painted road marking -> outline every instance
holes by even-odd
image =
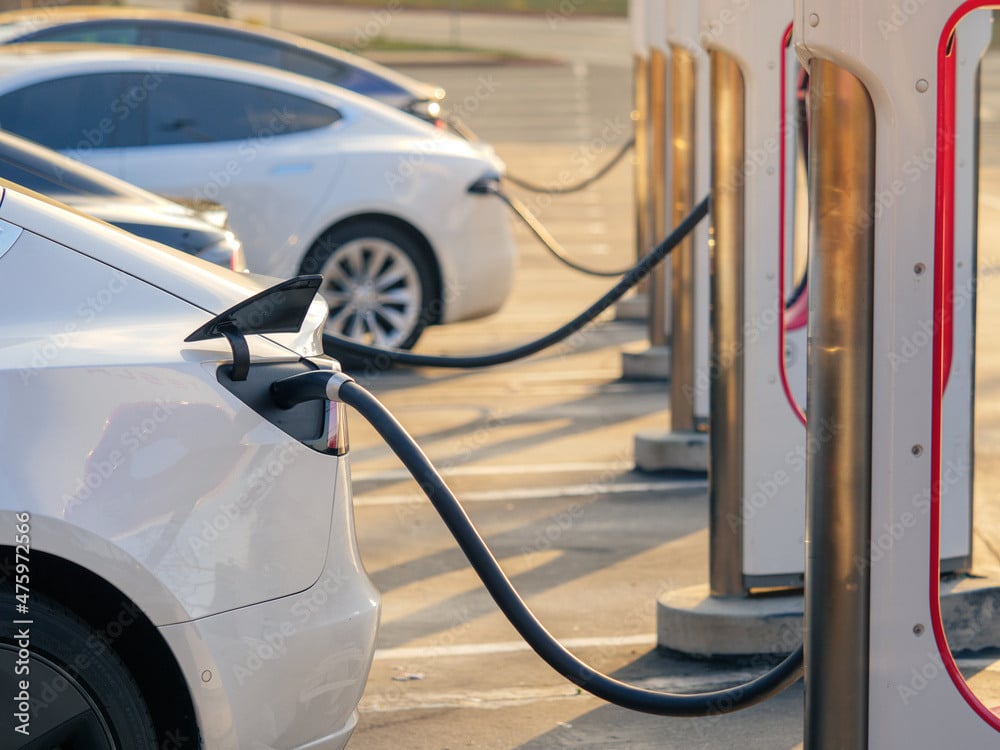
[[[464,644],[456,644],[445,646],[405,647],[376,650],[374,659],[386,661],[429,658],[491,655],[531,651],[530,645],[523,641]],[[655,646],[657,637],[651,633],[629,636],[596,637],[567,639],[560,642],[568,649],[601,648],[632,646]]]
[[[478,476],[544,474],[582,472],[601,473],[612,471],[631,471],[634,465],[631,461],[618,461],[616,462],[589,462],[506,465],[491,466],[487,465],[475,465],[451,467],[441,472],[445,476]],[[405,468],[377,471],[352,471],[352,478],[354,482],[371,481],[397,481],[409,479],[411,475]]]
[[[640,482],[609,484],[598,483],[544,488],[525,488],[501,490],[471,491],[462,492],[459,498],[462,503],[559,499],[600,495],[611,495],[637,493],[666,492],[707,489],[707,480]],[[354,496],[354,506],[386,506],[407,504],[422,502],[423,494],[417,490],[407,494],[383,495],[371,495],[360,493]]]

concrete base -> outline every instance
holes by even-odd
[[[634,440],[635,467],[644,471],[681,471],[707,473],[709,461],[709,442],[707,433],[697,432],[677,432],[657,430],[637,433]]]
[[[649,299],[647,294],[643,293],[638,293],[622,299],[615,306],[615,320],[622,321],[647,321],[649,313]]]
[[[715,598],[710,596],[708,584],[666,592],[657,602],[657,642],[659,647],[698,657],[731,657],[758,654],[786,654],[797,648],[801,641],[803,602],[802,596],[767,596],[747,598]]]
[[[803,597],[799,595],[711,598],[707,585],[699,585],[666,593],[657,601],[657,642],[659,647],[701,658],[729,658],[759,654],[787,654],[799,646],[802,635]],[[1000,579],[963,577],[951,581],[942,581],[942,614],[949,642],[954,652],[971,652],[1000,647]]]
[[[667,346],[651,346],[643,352],[622,352],[622,378],[626,380],[665,381],[669,380],[671,371],[671,349]]]

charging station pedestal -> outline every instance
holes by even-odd
[[[641,43],[637,38],[634,43],[643,44],[648,51],[648,120],[646,130],[648,162],[648,209],[647,213],[648,239],[640,253],[644,254],[664,238],[670,228],[668,207],[672,196],[671,177],[671,133],[669,112],[671,67],[670,50],[666,42],[666,7],[663,1],[650,0],[641,5],[643,23],[640,30],[644,37]],[[671,265],[665,262],[657,265],[650,274],[647,289],[649,347],[642,351],[624,353],[622,359],[623,378],[634,380],[666,380],[671,374]],[[637,5],[629,9],[638,13],[641,8]]]
[[[709,270],[707,222],[702,222],[671,256],[672,276],[672,336],[670,382],[670,429],[637,433],[634,446],[636,467],[646,471],[671,471],[706,472],[708,467],[709,376]],[[672,177],[669,224],[677,225],[709,191],[709,156],[708,57],[698,43],[698,5],[689,3],[672,2],[666,4],[664,37],[670,51],[670,132]]]
[[[886,6],[857,0],[796,0],[794,44],[811,73],[811,205],[809,359],[809,464],[805,633],[806,703],[805,750],[885,748],[984,748],[997,746],[1000,717],[969,690],[952,656],[951,648],[1000,647],[998,588],[982,585],[961,595],[961,621],[948,623],[957,593],[942,598],[941,568],[953,537],[968,537],[967,530],[948,526],[956,498],[967,505],[971,463],[963,470],[947,464],[960,454],[969,455],[972,320],[961,270],[973,293],[976,135],[973,117],[975,69],[988,37],[988,17],[964,17],[990,3],[927,2],[900,20],[889,17]],[[813,425],[826,418],[839,427],[827,438]]]
[[[806,464],[812,452],[836,438],[841,426],[824,417],[810,423],[811,443],[806,441],[804,350],[789,358],[788,338],[794,335],[799,349],[805,349],[804,310],[785,309],[787,250],[797,229],[788,225],[794,208],[788,159],[793,150],[796,127],[790,115],[790,90],[795,88],[795,62],[790,53],[792,2],[775,0],[734,8],[723,0],[702,0],[700,37],[711,58],[713,232],[710,502],[710,583],[665,594],[658,603],[659,646],[699,655],[786,653],[795,647],[804,609],[800,593],[806,568],[805,527]],[[974,304],[956,313],[955,368],[946,396],[954,406],[945,425],[946,448],[953,464],[968,460],[971,444],[971,356]],[[971,479],[967,475],[948,483],[943,500],[946,520],[940,554],[944,570],[966,571],[971,563]],[[960,75],[968,105],[959,126],[972,133],[976,65],[971,63]],[[970,151],[955,179],[967,192],[974,190],[974,153]],[[970,237],[963,245],[966,256],[955,264],[955,274],[971,280],[973,245]],[[989,40],[980,33],[968,43],[969,59],[975,64]],[[989,632],[969,634],[970,648],[990,641]],[[948,604],[956,620],[963,616],[965,603]],[[789,332],[785,327],[796,318],[797,331]],[[753,595],[766,589],[767,597]]]
[[[805,429],[782,384],[783,355],[781,338],[784,303],[780,272],[782,151],[789,132],[782,121],[782,72],[792,14],[791,0],[768,0],[735,6],[727,0],[703,0],[700,4],[699,39],[710,60],[712,237],[710,396],[709,536],[710,540],[709,585],[666,593],[658,603],[659,645],[675,650],[702,655],[790,652],[797,644],[787,625],[800,614],[772,598],[759,600],[748,597],[751,589],[802,586],[805,470]]]

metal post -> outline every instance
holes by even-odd
[[[866,90],[853,74],[829,61],[814,59],[811,66],[810,203],[810,303],[808,356],[807,497],[805,627],[806,691],[805,750],[865,750],[868,746],[870,566],[858,563],[869,559],[871,515],[872,383],[874,236],[873,232],[875,135],[873,106]]]
[[[641,258],[652,246],[649,210],[649,171],[650,167],[648,118],[649,114],[649,58],[636,52],[633,59],[633,113],[635,145],[634,150],[634,186],[635,208],[636,246],[636,258]],[[645,285],[640,284],[639,291],[644,291],[643,286],[648,286],[648,280]]]
[[[695,387],[695,264],[694,243],[689,235],[672,254],[672,364],[670,390],[671,428],[674,432],[689,432],[695,429],[694,397]],[[671,97],[673,194],[671,224],[675,226],[691,211],[697,198],[694,194],[695,180],[695,160],[696,64],[692,53],[674,44],[671,49],[672,71]]]
[[[745,201],[743,180],[738,178],[744,167],[744,142],[745,88],[741,69],[733,57],[713,49],[710,53],[711,131],[712,154],[711,173],[712,209],[710,235],[712,273],[710,287],[712,325],[710,389],[710,447],[711,457],[709,495],[710,560],[709,565],[710,591],[713,596],[741,596],[744,592],[742,577],[742,538],[741,527],[743,487],[743,361]]]
[[[650,236],[648,248],[660,241],[666,233],[667,225],[666,221],[668,200],[667,177],[668,152],[667,147],[667,89],[669,62],[664,50],[652,47],[649,60],[649,142],[650,178],[649,193],[650,212],[649,225]],[[650,277],[650,347],[662,347],[668,344],[670,309],[668,304],[669,276],[669,265],[661,263],[655,268]],[[661,26],[660,33],[665,33],[665,29]]]

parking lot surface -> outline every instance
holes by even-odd
[[[563,344],[528,360],[479,372],[402,369],[354,373],[388,405],[443,471],[515,584],[552,633],[594,667],[647,687],[681,692],[712,689],[748,679],[762,664],[739,662],[707,663],[659,653],[655,649],[655,600],[661,592],[706,581],[708,553],[705,479],[634,473],[631,443],[636,432],[669,424],[667,384],[621,381],[621,352],[646,348],[644,324],[618,321],[610,313]],[[659,748],[792,750],[802,746],[802,684],[757,707],[734,715],[696,720],[644,716],[603,704],[558,676],[529,651],[498,611],[422,493],[366,424],[356,417],[351,422],[356,521],[363,560],[384,597],[378,649],[351,748],[365,750],[487,748]],[[447,88],[452,109],[504,158],[511,173],[554,188],[572,184],[598,169],[631,132],[630,54],[624,22],[563,17],[550,21],[465,15],[455,25],[447,14],[374,14],[370,11],[239,2],[236,14],[331,38],[351,39],[381,18],[379,33],[390,38],[514,50],[530,59],[499,65],[438,56],[404,71]],[[580,275],[559,265],[519,226],[514,227],[520,254],[514,292],[502,312],[489,318],[427,331],[416,350],[444,354],[489,352],[533,338],[570,319],[610,286],[610,281]],[[514,189],[578,261],[607,269],[626,265],[635,257],[631,165],[627,159],[593,187],[577,194],[549,198]],[[1000,351],[981,335],[978,356],[975,573],[994,577],[1000,567],[1000,404],[993,389]],[[1000,125],[1000,57],[991,54],[984,65],[981,238],[1000,233],[1000,159],[992,136]],[[999,653],[961,654],[963,672],[988,705],[1000,704]],[[980,243],[980,331],[1000,316],[996,280],[993,244]]]
[[[403,370],[367,375],[366,382],[391,407],[445,473],[515,583],[550,630],[596,667],[648,687],[679,691],[706,690],[745,680],[760,664],[698,662],[655,652],[655,603],[658,593],[707,580],[708,550],[705,480],[633,473],[631,440],[637,431],[669,424],[666,384],[621,381],[621,351],[645,348],[645,327],[607,317],[554,350],[521,362],[482,372]],[[385,598],[380,643],[352,748],[498,748],[797,748],[802,740],[802,685],[754,709],[726,717],[692,720],[643,716],[601,703],[559,677],[530,652],[498,612],[429,505],[375,436],[355,419],[352,428],[358,530],[364,559]],[[468,107],[464,119],[499,151],[513,173],[549,184],[567,184],[597,168],[624,136],[602,137],[602,130],[626,118],[630,102],[628,68],[577,63],[411,68],[406,71],[440,83]],[[429,331],[417,350],[444,354],[491,351],[538,336],[572,317],[610,285],[560,267],[518,227],[519,269],[514,294],[503,312],[489,319]],[[625,162],[587,192],[549,199],[521,192],[565,246],[591,265],[619,266],[633,257],[631,167]],[[993,501],[990,449],[996,443],[987,400],[978,425],[983,468],[977,475],[976,571],[990,573],[997,567],[997,503]],[[981,696],[1000,698],[1000,671],[989,652],[959,662]],[[983,211],[984,233],[1000,218],[1000,213]],[[982,345],[981,369],[997,366]],[[984,191],[1000,185],[985,173]],[[982,281],[985,300],[993,277]]]

